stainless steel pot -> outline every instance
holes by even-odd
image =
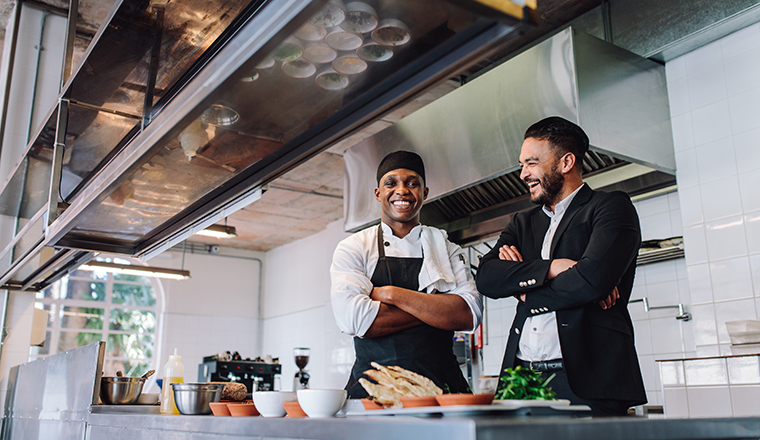
[[[113,405],[131,405],[137,402],[142,391],[143,386],[146,380],[141,377],[102,377],[100,389],[100,397],[104,404]]]
[[[213,383],[172,383],[171,386],[177,408],[181,414],[188,415],[192,415],[211,414],[209,403],[220,401],[222,391],[225,384]]]

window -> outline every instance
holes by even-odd
[[[31,347],[30,360],[47,356],[99,341],[106,341],[106,349],[104,371],[111,376],[118,370],[129,376],[138,376],[155,367],[153,360],[157,346],[160,311],[157,292],[161,292],[161,287],[157,280],[143,276],[108,273],[102,270],[90,271],[77,270],[37,294],[36,307],[48,312],[46,339],[43,347]],[[129,261],[114,259],[118,263],[129,263]]]

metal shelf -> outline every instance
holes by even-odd
[[[669,246],[666,246],[658,249],[644,248],[640,249],[637,258],[637,266],[675,259],[684,258],[685,254],[683,241],[683,237],[675,237],[664,241],[671,241],[676,239],[680,239],[680,243]]]

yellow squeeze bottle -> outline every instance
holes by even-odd
[[[171,383],[184,383],[184,366],[181,361],[181,356],[177,355],[177,350],[175,347],[174,354],[169,356],[169,361],[165,364],[162,388],[160,410],[160,414],[180,414],[175,404]]]

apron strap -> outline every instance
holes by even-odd
[[[392,275],[390,269],[385,253],[384,248],[384,241],[382,228],[382,224],[379,224],[377,231],[377,240],[378,254],[379,258],[377,263],[378,265],[382,263],[384,265],[387,278],[388,285],[393,285]]]

